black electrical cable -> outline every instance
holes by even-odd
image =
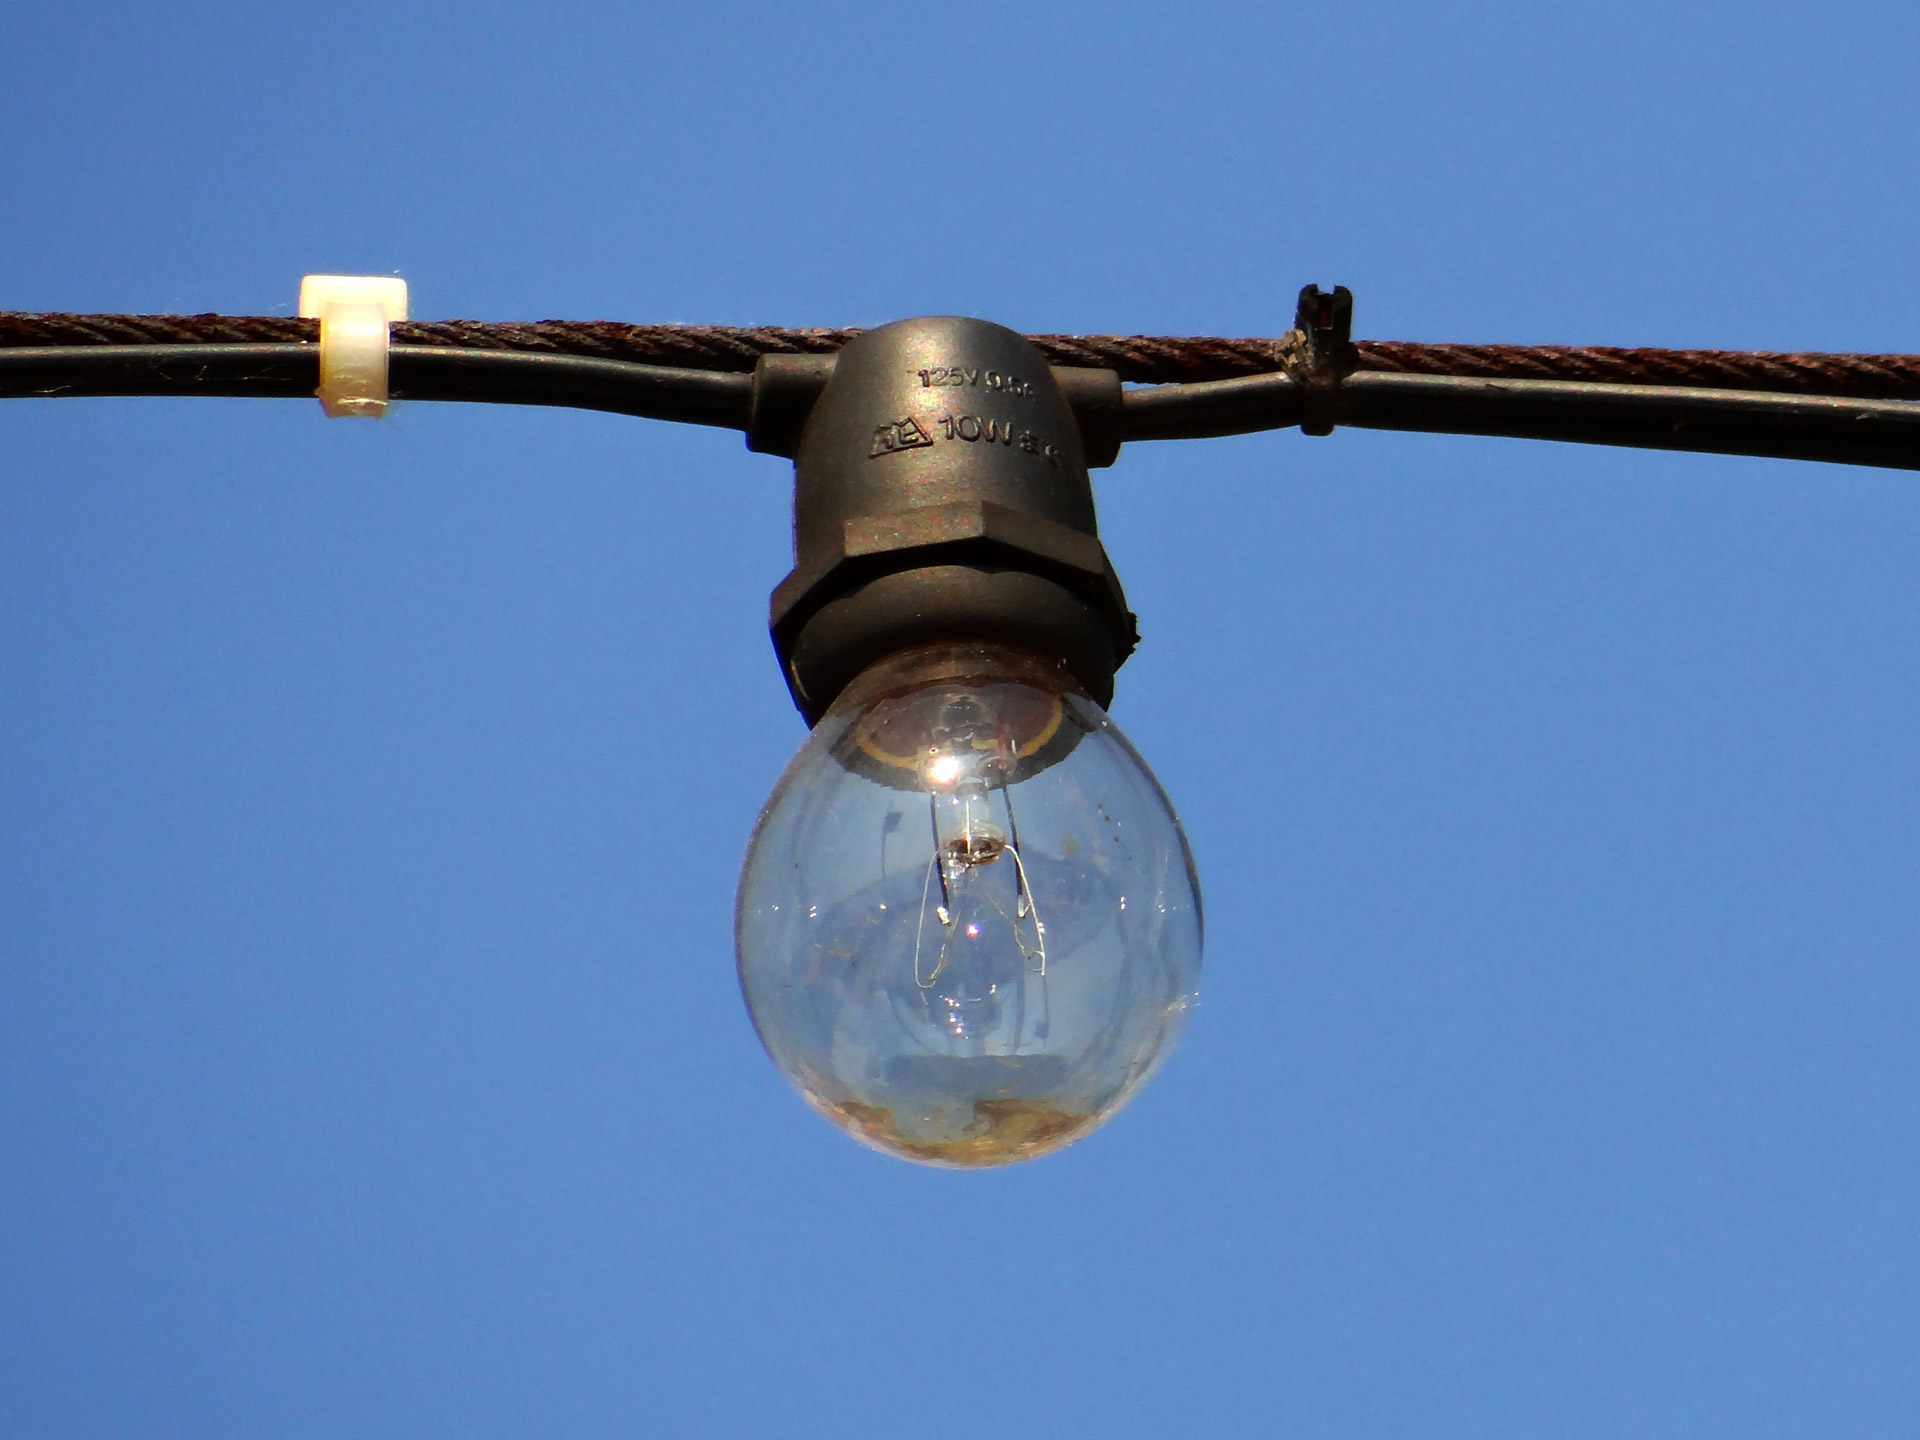
[[[1920,469],[1920,401],[1863,399],[1763,391],[1360,371],[1330,383],[1333,423],[1358,428],[1499,436]],[[392,399],[561,406],[744,430],[751,414],[754,378],[746,372],[678,368],[552,352],[397,345],[389,353],[389,392]],[[318,386],[318,346],[300,343],[210,343],[0,347],[0,396],[221,395],[261,398],[309,398]],[[1282,371],[1215,381],[1147,386],[1124,392],[1121,415],[1122,440],[1205,438],[1291,427],[1300,423],[1308,387]]]
[[[1336,409],[1342,423],[1364,428],[1498,436],[1920,469],[1920,402],[1826,397],[1753,391],[1371,373],[1349,375],[1340,385]]]
[[[1127,390],[1122,393],[1121,441],[1213,438],[1285,428],[1300,424],[1304,389],[1283,371],[1265,374],[1210,382],[1151,385]]]
[[[13,398],[145,395],[201,396],[220,395],[265,398],[312,397],[318,383],[318,347],[296,344],[68,346],[0,349],[0,396]]]
[[[394,345],[389,352],[389,394],[392,399],[543,405],[592,409],[676,422],[745,429],[751,404],[752,378],[750,374],[681,369],[563,354]],[[278,344],[201,344],[0,348],[0,397],[221,395],[260,398],[312,398],[319,382],[318,346],[305,343]]]
[[[1364,371],[1352,373],[1332,385],[1331,412],[1336,424],[1359,428],[1498,436],[1920,469],[1920,402],[1842,398],[1764,392],[1538,380],[1509,380]],[[1250,433],[1300,424],[1307,387],[1283,373],[1230,380],[1136,388],[1122,395],[1122,441],[1198,438]]]

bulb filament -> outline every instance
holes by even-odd
[[[949,794],[928,793],[933,850],[926,872],[914,956],[914,980],[919,989],[930,990],[947,968],[958,936],[955,891],[964,884],[979,894],[1009,928],[1029,973],[1046,976],[1045,930],[1037,910],[1021,850],[1011,793],[1004,782],[998,787],[1007,819],[1004,832],[992,821],[990,793],[982,781],[975,779],[957,784]],[[1005,855],[1012,856],[1015,892],[1011,914],[980,873]],[[940,930],[937,952],[928,968],[925,922],[929,905]],[[942,779],[958,777],[958,765],[942,770],[939,760],[929,767],[929,773]],[[943,799],[949,813],[949,828],[944,834],[941,823]],[[972,923],[964,928],[968,938],[977,938],[980,927]],[[934,880],[938,881],[938,902],[933,902]]]

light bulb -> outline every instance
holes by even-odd
[[[735,921],[739,972],[747,1004],[770,1057],[813,1106],[865,1144],[911,1161],[951,1167],[991,1166],[1046,1154],[1084,1135],[1111,1116],[1172,1050],[1196,993],[1202,942],[1201,900],[1186,840],[1163,791],[1121,732],[1064,672],[1010,648],[937,645],[902,653],[867,670],[834,702],[782,776],[760,818],[743,870]]]

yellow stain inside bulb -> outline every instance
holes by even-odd
[[[929,1141],[907,1137],[894,1123],[892,1109],[850,1100],[819,1104],[824,1113],[837,1124],[879,1148],[908,1158],[957,1167],[988,1167],[1033,1158],[1056,1150],[1093,1128],[1097,1118],[1094,1114],[1069,1112],[1018,1098],[976,1100],[972,1106],[974,1118],[957,1139]]]

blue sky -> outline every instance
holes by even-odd
[[[324,420],[312,402],[93,400],[0,405],[0,1436],[693,1435],[1884,1436],[1916,1425],[1920,1050],[1920,490],[1909,473],[1357,431],[1134,447],[1097,479],[1103,532],[1144,632],[1113,707],[1178,804],[1200,865],[1210,924],[1202,999],[1180,1053],[1113,1125],[1053,1159],[986,1175],[927,1172],[862,1151],[806,1112],[759,1051],[733,979],[729,914],[738,862],[760,803],[803,734],[768,651],[764,604],[789,563],[787,469],[729,436],[601,415],[419,404],[374,423]],[[1276,334],[1303,282],[1351,285],[1363,338],[1920,351],[1914,272],[1920,11],[1889,5],[282,6],[19,3],[0,18],[0,309],[290,312],[304,271],[401,272],[419,315],[836,325],[957,311],[1031,330]]]

